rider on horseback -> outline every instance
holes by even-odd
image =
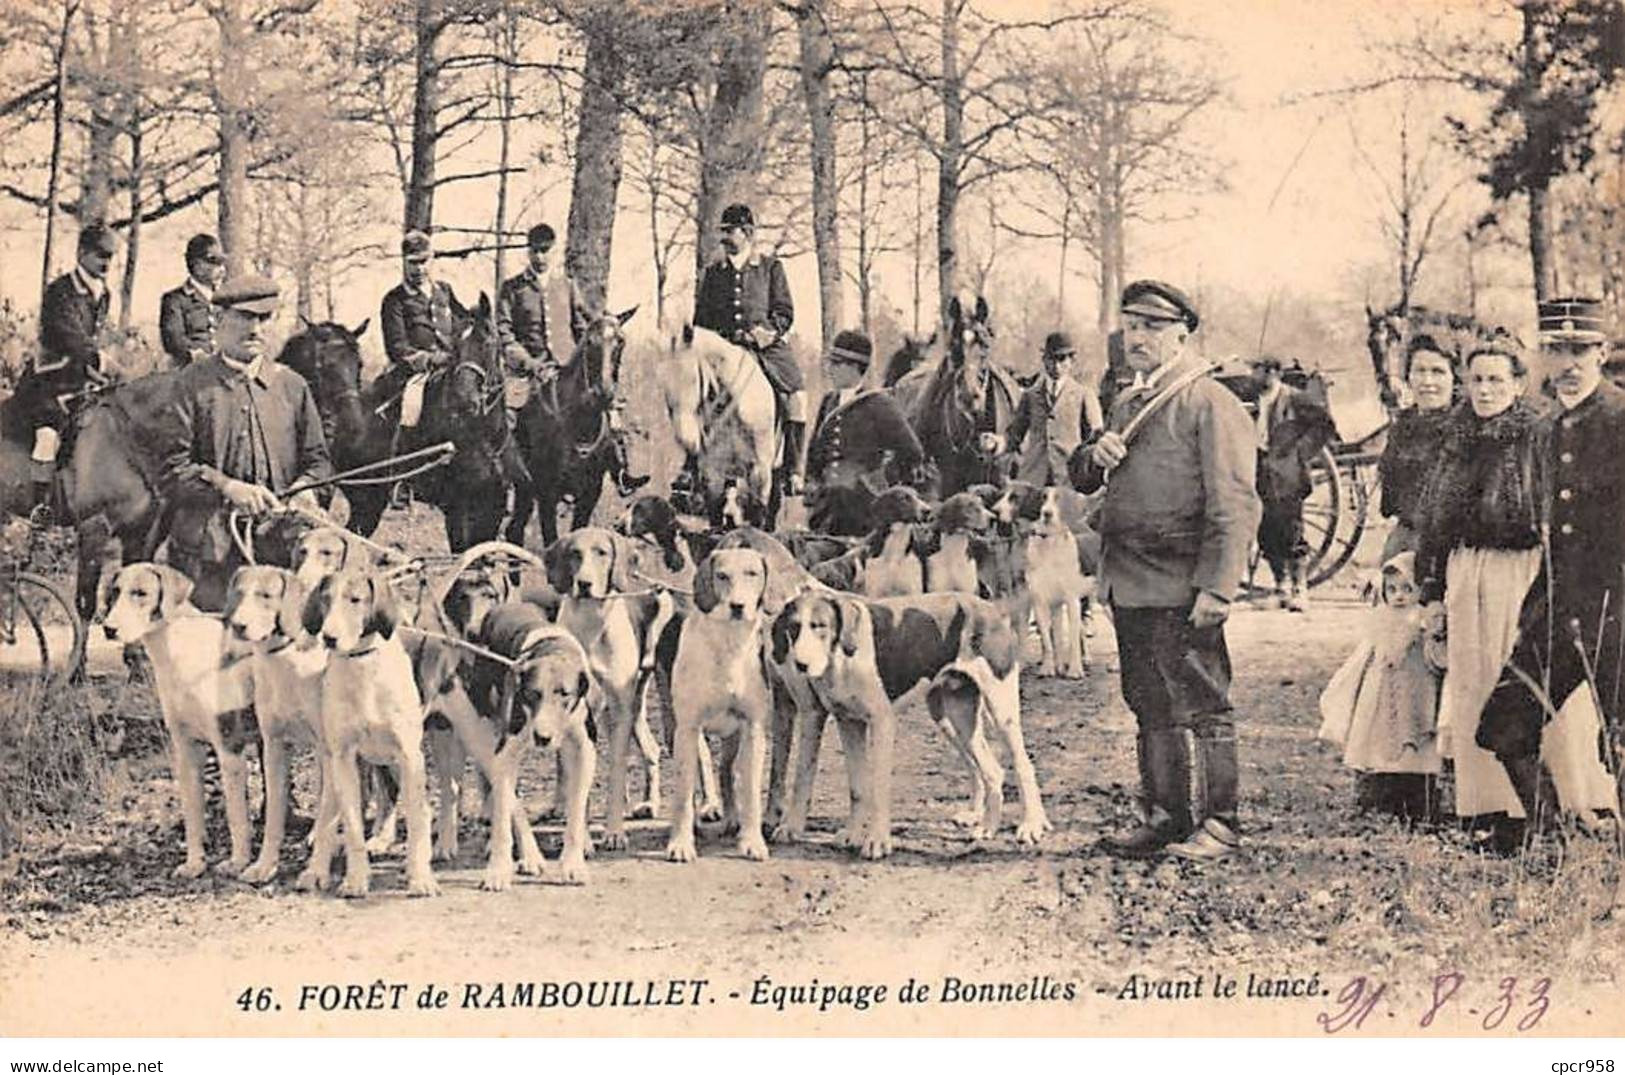
[[[381,308],[381,325],[386,354],[390,364],[380,378],[390,389],[382,398],[400,401],[400,428],[414,428],[421,413],[424,386],[432,372],[445,366],[454,352],[456,324],[467,315],[446,282],[431,279],[429,266],[433,255],[429,236],[415,229],[404,236],[401,245],[403,281],[384,296]]]
[[[533,380],[539,387],[557,378],[560,364],[551,350],[545,292],[549,271],[549,257],[556,238],[552,227],[543,223],[532,226],[527,235],[528,269],[506,280],[500,289],[497,307],[497,327],[509,378],[505,399],[510,428],[517,428],[519,412],[528,400]],[[613,470],[620,494],[629,497],[651,479],[630,473],[624,430],[619,420],[620,400],[611,409],[611,444],[614,455]],[[575,326],[578,336],[583,327]]]
[[[105,273],[118,248],[114,233],[102,224],[85,226],[78,238],[76,268],[52,281],[45,291],[40,316],[40,353],[20,377],[16,395],[32,433],[31,472],[34,514],[41,519],[49,512],[57,457],[71,426],[70,402],[89,388],[106,386],[110,379],[102,370],[98,338],[107,318],[110,300]]]
[[[807,411],[803,374],[785,339],[794,319],[794,308],[783,266],[774,256],[753,250],[754,220],[751,209],[742,203],[728,206],[720,216],[722,255],[707,266],[698,289],[694,325],[711,330],[755,353],[777,397],[784,430],[783,472],[786,476],[789,495],[801,494],[803,477],[801,457]],[[691,454],[674,484],[673,493],[688,493],[698,488],[698,459]]]

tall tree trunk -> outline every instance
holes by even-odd
[[[1069,195],[1063,195],[1064,199],[1063,214],[1061,226],[1059,260],[1057,268],[1057,322],[1064,322],[1066,313],[1066,278],[1072,210],[1072,201]]]
[[[1545,183],[1530,188],[1528,195],[1528,224],[1535,302],[1545,302],[1556,291],[1556,256],[1553,240],[1553,208],[1548,187]]]
[[[706,119],[696,223],[696,297],[703,268],[718,247],[720,210],[732,202],[754,203],[760,175],[764,118],[764,85],[767,29],[771,10],[767,5],[753,4],[728,16],[732,26],[716,71],[715,90]]]
[[[46,199],[46,224],[40,288],[42,299],[51,277],[53,248],[59,211],[61,168],[67,71],[66,52],[73,18],[78,8],[78,0],[65,0],[61,25],[55,51],[55,77],[52,112],[52,137]]]
[[[613,235],[622,171],[622,114],[618,99],[626,74],[625,61],[614,34],[608,8],[589,30],[576,138],[576,158],[566,237],[565,270],[577,287],[581,302],[590,308],[603,310],[606,303]],[[651,178],[651,239],[659,262],[658,180]],[[657,263],[657,321],[663,314],[664,271]],[[653,177],[657,147],[651,134],[650,163]]]
[[[957,293],[958,270],[957,211],[960,192],[960,171],[963,153],[963,88],[959,67],[958,0],[942,0],[941,30],[941,97],[943,113],[943,138],[938,160],[937,240],[938,249],[939,311],[944,322],[948,303]]]
[[[417,0],[415,19],[415,71],[411,170],[404,215],[404,229],[428,232],[432,227],[438,133],[439,81],[438,42],[443,29],[436,0]]]
[[[84,12],[84,40],[87,58],[83,81],[88,94],[89,110],[84,160],[80,170],[80,193],[77,216],[81,228],[106,223],[112,199],[113,169],[118,129],[116,110],[118,103],[110,89],[116,79],[115,65],[122,61],[119,55],[120,39],[112,20],[103,21],[92,8]]]
[[[913,306],[912,333],[916,338],[920,337],[922,330],[923,286],[924,264],[924,210],[923,206],[924,188],[924,177],[918,153],[915,154],[915,198],[913,254],[912,302]]]
[[[247,252],[249,201],[247,171],[249,146],[246,122],[246,26],[241,14],[240,0],[223,0],[216,12],[220,41],[221,67],[215,90],[220,152],[218,167],[218,237],[223,248],[228,276],[239,274],[250,264]]]
[[[507,229],[508,178],[511,155],[512,118],[514,109],[513,84],[513,65],[517,60],[517,15],[511,6],[504,5],[501,27],[497,30],[499,52],[504,60],[498,73],[499,147],[498,187],[494,223],[494,280],[492,295],[499,294],[506,275],[505,256]]]
[[[1098,264],[1099,303],[1097,323],[1102,335],[1108,335],[1117,328],[1119,319],[1120,269],[1115,263],[1115,244],[1112,237],[1114,211],[1112,200],[1106,190],[1102,189],[1097,193],[1098,231],[1099,235]],[[1104,168],[1098,174],[1105,175]]]
[[[296,213],[300,231],[296,269],[296,315],[308,323],[314,322],[315,268],[318,259],[319,231],[314,222],[308,177],[301,177],[296,183]]]
[[[859,117],[860,137],[858,169],[857,258],[856,280],[860,304],[860,322],[863,333],[871,333],[872,307],[872,294],[869,209],[870,162],[871,142],[871,111],[868,93],[868,77],[866,72],[860,76],[860,110]]]
[[[824,0],[808,0],[796,10],[800,39],[801,78],[811,133],[813,230],[819,281],[822,346],[827,351],[843,322],[843,289],[840,240],[838,226],[837,154],[834,107],[829,81],[833,60],[833,45],[828,28]]]
[[[131,323],[134,290],[141,249],[143,204],[141,194],[144,171],[144,151],[142,129],[143,117],[138,108],[132,107],[127,113],[129,126],[128,133],[130,148],[129,197],[130,223],[127,236],[127,246],[120,292],[119,330],[127,334]]]

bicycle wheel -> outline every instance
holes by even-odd
[[[67,679],[79,670],[85,657],[86,630],[71,601],[53,581],[27,572],[14,571],[0,575],[0,670],[36,674],[49,679]]]
[[[1368,519],[1370,500],[1370,487],[1358,471],[1359,463],[1339,465],[1328,449],[1317,470],[1317,483],[1322,479],[1321,468],[1325,467],[1338,488],[1335,499],[1336,509],[1326,523],[1325,531],[1318,541],[1308,533],[1308,518],[1306,512],[1306,535],[1313,549],[1318,543],[1319,552],[1312,557],[1307,576],[1308,585],[1317,586],[1331,579],[1353,558],[1361,542]]]

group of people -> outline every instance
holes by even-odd
[[[1344,761],[1359,772],[1360,805],[1422,820],[1441,814],[1437,778],[1447,760],[1453,766],[1454,812],[1496,849],[1514,851],[1530,827],[1563,812],[1587,823],[1619,810],[1619,788],[1609,774],[1625,660],[1618,605],[1625,592],[1625,473],[1625,392],[1604,378],[1608,339],[1602,307],[1591,299],[1561,299],[1539,305],[1539,346],[1531,355],[1507,332],[1485,333],[1463,348],[1441,336],[1418,331],[1407,344],[1403,375],[1412,401],[1394,420],[1380,465],[1382,512],[1395,520],[1383,552],[1380,603],[1369,634],[1325,691],[1323,736],[1344,746]]]

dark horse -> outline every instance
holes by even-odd
[[[990,359],[993,332],[985,299],[979,298],[969,318],[957,296],[949,302],[946,354],[940,359],[923,363],[904,375],[891,390],[919,438],[927,459],[934,462],[938,471],[935,492],[940,497],[951,496],[973,484],[996,481],[996,457],[1003,449],[1004,436],[1020,396],[1010,376]]]
[[[636,307],[615,315],[588,311],[571,360],[560,369],[555,379],[543,386],[533,384],[518,417],[518,439],[531,480],[530,495],[517,498],[506,538],[520,546],[533,508],[539,512],[543,541],[550,546],[558,537],[557,505],[567,498],[572,502],[572,529],[588,525],[602,493],[604,477],[614,468],[614,448],[610,414],[616,398],[622,356],[626,342],[622,328],[636,311]]]
[[[503,404],[503,374],[489,298],[483,294],[474,314],[456,327],[455,355],[428,379],[419,425],[394,436],[400,399],[387,378],[362,384],[358,338],[366,323],[353,330],[332,322],[313,325],[287,342],[279,360],[305,377],[315,396],[336,468],[341,471],[447,440],[457,449],[449,464],[426,471],[411,480],[417,494],[443,511],[449,548],[456,553],[498,536],[510,486],[528,487],[528,478],[508,427]],[[342,486],[351,505],[350,529],[367,536],[375,530],[388,499],[388,483]]]

